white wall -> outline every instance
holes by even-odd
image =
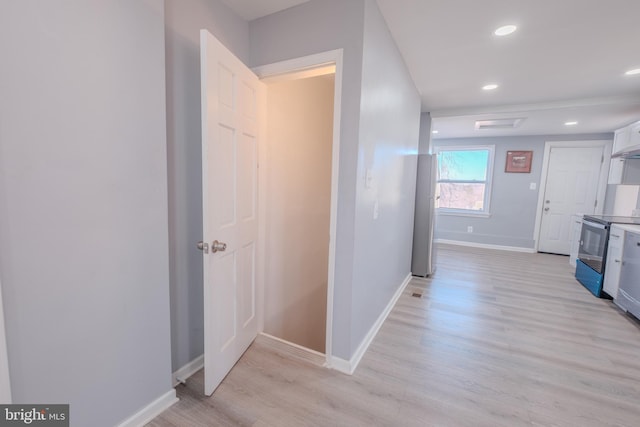
[[[204,353],[203,318],[203,272],[202,253],[196,249],[196,242],[202,239],[202,183],[200,72],[200,48],[199,29],[207,29],[241,59],[248,63],[249,49],[249,36],[248,23],[237,16],[225,5],[217,0],[165,0],[167,120],[167,142],[168,164],[171,305],[172,367],[174,372]]]
[[[265,300],[265,332],[272,335],[320,352],[325,352],[327,285],[331,188],[334,74],[317,77],[285,81],[268,85],[268,110],[267,213]]]
[[[167,200],[167,169],[165,130],[164,4],[162,0],[67,0],[63,3],[34,0],[3,1],[0,17],[0,94],[0,268],[14,403],[70,403],[72,426],[113,426],[171,390]]]

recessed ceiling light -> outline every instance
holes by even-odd
[[[578,124],[578,122],[576,121],[569,121],[564,123],[566,124],[564,125],[569,126],[573,126]]]
[[[433,134],[437,134],[440,132],[437,130],[433,130],[432,132]]]
[[[498,85],[496,84],[488,84],[484,86],[483,85],[482,89],[487,91],[497,89],[498,87]]]
[[[635,75],[640,74],[640,68],[636,69],[633,69],[626,72],[625,71],[625,75]]]
[[[499,28],[494,31],[494,34],[498,36],[503,36],[511,34],[517,30],[517,27],[514,25],[507,25]]]

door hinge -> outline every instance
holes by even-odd
[[[604,162],[604,155],[602,155],[601,158],[601,164],[605,163]]]
[[[598,200],[595,200],[594,207],[597,207],[598,205]]]

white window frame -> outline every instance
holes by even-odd
[[[438,158],[438,167],[436,173],[436,184],[441,182],[450,183],[484,183],[485,187],[483,206],[482,210],[459,209],[449,208],[436,208],[439,214],[460,216],[487,217],[491,216],[490,209],[490,204],[492,193],[492,186],[494,170],[495,149],[495,145],[444,145],[435,147],[434,152]],[[489,154],[487,163],[487,175],[485,181],[457,180],[440,180],[439,173],[439,156],[441,151],[479,151],[481,150],[487,150]]]

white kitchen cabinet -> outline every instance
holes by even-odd
[[[578,257],[582,225],[583,215],[576,214],[571,216],[571,234],[570,251],[569,262],[574,268],[576,265],[576,261]]]
[[[610,167],[607,184],[628,184],[635,185],[640,184],[640,159],[635,158],[631,159],[625,159],[618,157],[611,159]]]
[[[606,268],[604,277],[603,290],[609,295],[615,299],[617,296],[619,284],[621,267],[623,252],[625,230],[621,227],[617,225],[612,225],[609,238],[606,262]]]
[[[615,154],[624,151],[624,149],[631,145],[630,143],[631,125],[621,129],[616,130],[614,134],[614,139],[612,151],[612,154]]]
[[[640,145],[640,122],[631,125],[629,129],[630,130],[630,134],[628,137],[628,143],[627,147],[637,146]]]
[[[608,184],[622,184],[623,178],[624,173],[625,159],[618,157],[616,158],[612,158],[611,160],[608,178]]]

